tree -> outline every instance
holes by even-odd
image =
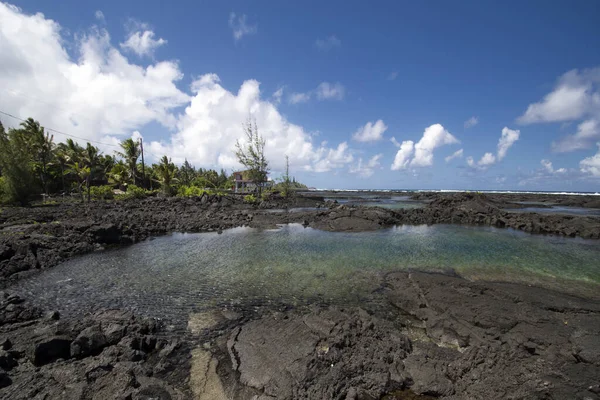
[[[98,166],[100,159],[99,149],[88,142],[84,154],[84,164],[87,168],[89,170],[87,176],[86,181],[88,200],[90,203],[91,195],[91,183],[94,173]]]
[[[70,174],[76,179],[77,185],[77,189],[82,202],[84,202],[83,190],[82,189],[84,184],[88,181],[90,173],[90,168],[85,165],[80,160],[69,165],[68,169],[66,170],[66,174]]]
[[[236,156],[239,162],[247,168],[247,174],[249,179],[253,181],[256,186],[256,191],[260,197],[263,185],[267,180],[269,170],[267,161],[264,154],[265,142],[264,138],[260,135],[255,120],[254,124],[250,119],[242,126],[246,137],[245,143],[241,144],[238,139],[236,143]]]
[[[119,161],[114,165],[108,174],[108,179],[109,183],[115,185],[119,188],[123,188],[127,184],[128,180],[129,174],[130,173],[128,168],[123,161]]]
[[[36,121],[29,117],[27,120],[21,123],[21,131],[24,136],[24,139],[31,157],[32,166],[34,171],[39,177],[42,188],[45,194],[48,194],[48,167],[52,160],[54,147],[53,136],[45,132],[44,128]]]
[[[6,133],[2,124],[0,122],[0,167],[4,180],[4,192],[7,197],[7,202],[23,205],[27,204],[35,190],[34,177],[31,165],[31,158],[27,150],[28,146],[22,134],[19,130],[11,129]]]
[[[131,180],[132,180],[133,184],[137,184],[136,175],[136,170],[137,160],[141,154],[141,149],[139,143],[135,141],[131,138],[121,141],[120,145],[123,150],[122,152],[117,152],[117,154],[125,159],[125,161],[129,168]]]
[[[289,198],[291,187],[291,182],[289,172],[289,156],[285,155],[286,162],[285,171],[283,178],[282,176],[282,189],[283,195],[286,199]]]
[[[197,175],[196,169],[185,159],[184,163],[179,170],[178,178],[181,185],[188,186],[192,185],[192,181],[193,182]]]
[[[177,168],[165,154],[161,159],[159,164],[154,167],[159,180],[162,186],[163,192],[168,196],[172,195],[172,185],[176,178]]]

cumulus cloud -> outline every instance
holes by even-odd
[[[189,101],[189,96],[177,88],[176,83],[184,77],[176,62],[168,61],[156,62],[144,67],[132,63],[116,48],[111,45],[109,33],[103,29],[92,29],[79,35],[77,42],[69,42],[68,38],[61,36],[61,25],[39,13],[30,16],[16,7],[0,2],[0,42],[2,46],[0,53],[0,86],[3,90],[0,100],[0,109],[24,118],[33,117],[46,126],[90,140],[104,139],[106,135],[129,135],[134,130],[154,120],[168,128],[176,128],[176,118],[172,112]],[[71,58],[64,45],[74,50],[75,57]],[[65,140],[61,135],[55,135],[55,140]],[[9,124],[18,123],[14,121],[2,121]]]
[[[373,175],[376,169],[381,168],[381,164],[380,161],[384,154],[377,154],[370,159],[364,164],[362,158],[359,158],[357,165],[350,167],[349,172],[355,174],[359,175],[360,177],[367,178]]]
[[[155,33],[151,30],[138,30],[130,32],[125,42],[120,44],[123,49],[131,51],[139,56],[152,56],[157,48],[168,43],[164,38],[154,39]],[[145,27],[145,24],[140,25]]]
[[[554,89],[540,101],[529,105],[524,114],[518,118],[518,122],[524,124],[554,122],[580,121],[577,132],[562,138],[552,145],[553,150],[557,152],[568,152],[583,149],[591,148],[597,140],[600,140],[600,67],[590,69],[572,70],[560,77]]]
[[[479,122],[478,117],[474,116],[472,116],[472,117],[465,121],[464,124],[464,128],[467,129],[476,126],[478,123]]]
[[[394,143],[399,147],[399,149],[396,154],[390,170],[397,170],[406,169],[410,162],[411,157],[414,151],[414,142],[410,140],[404,141],[401,144],[396,141],[395,138],[392,138]]]
[[[525,112],[518,120],[519,123],[526,124],[544,122],[558,122],[576,120],[590,114],[597,115],[600,107],[600,94],[598,90],[598,85],[600,82],[600,68],[592,68],[594,69],[572,70],[560,77],[553,91],[548,94],[540,101],[536,103],[530,104]]]
[[[557,141],[552,143],[552,147],[553,151],[560,153],[590,148],[598,140],[600,140],[600,121],[595,119],[591,119],[582,122],[578,125],[576,133],[564,137]]]
[[[595,155],[586,158],[580,161],[580,171],[585,174],[590,174],[595,177],[600,177],[600,144],[598,144],[599,148],[597,153]]]
[[[508,151],[513,144],[519,139],[520,135],[520,130],[512,130],[505,126],[502,130],[501,137],[499,140],[497,147],[497,155],[498,161],[501,161],[506,155]]]
[[[347,142],[340,143],[336,149],[328,149],[324,146],[328,143],[324,142],[315,154],[317,160],[312,167],[306,164],[305,169],[310,171],[311,170],[315,172],[327,172],[334,169],[338,169],[352,162],[354,158],[349,149]]]
[[[566,172],[566,168],[560,168],[555,170],[551,161],[546,159],[542,159],[540,163],[545,171],[550,174],[561,174]]]
[[[230,28],[232,29],[233,36],[236,42],[243,38],[244,36],[248,35],[257,34],[257,25],[249,25],[247,22],[247,16],[244,14],[240,15],[236,15],[236,13],[232,12],[230,14],[228,23]]]
[[[341,41],[334,35],[332,35],[324,39],[317,39],[315,43],[316,46],[319,50],[324,51],[328,51],[334,48],[340,47],[341,45]]]
[[[308,102],[312,98],[314,94],[318,100],[342,100],[345,94],[345,90],[344,86],[339,83],[334,84],[327,82],[321,82],[316,89],[305,92],[297,92],[293,93],[289,96],[288,101],[291,104],[296,104]]]
[[[273,169],[282,169],[285,164],[285,155],[289,156],[291,164],[305,171],[324,172],[343,167],[353,161],[352,152],[347,143],[343,142],[331,149],[326,142],[315,144],[312,135],[299,126],[291,123],[278,111],[274,103],[261,99],[259,82],[252,80],[246,80],[235,94],[222,87],[219,78],[216,74],[206,74],[196,79],[191,86],[193,96],[189,105],[178,119],[177,131],[168,142],[153,142],[148,146],[153,154],[171,154],[175,163],[181,163],[186,159],[198,166],[233,168],[239,168],[235,154],[235,141],[243,139],[242,125],[250,115],[256,122],[260,133],[266,140],[265,152]]]
[[[520,138],[520,131],[507,128],[509,127],[504,127],[497,145],[497,151],[496,155],[490,152],[486,152],[476,164],[472,157],[466,158],[467,165],[473,168],[485,169],[492,165],[493,165],[505,158],[508,151],[512,146]]]
[[[412,141],[404,141],[400,144],[392,137],[392,142],[399,148],[391,168],[393,170],[405,169],[409,166],[416,167],[424,167],[433,165],[433,151],[437,148],[446,145],[460,143],[457,139],[440,124],[434,124],[425,129],[423,136],[416,144]]]
[[[90,140],[113,144],[126,137],[140,137],[139,131],[150,122],[160,123],[172,132],[171,136],[163,141],[151,141],[146,147],[149,153],[160,155],[166,154],[178,163],[188,160],[198,166],[208,167],[239,168],[234,152],[235,142],[243,137],[242,124],[249,116],[255,119],[260,132],[266,140],[266,152],[273,169],[283,170],[287,153],[292,164],[302,170],[323,172],[338,168],[345,168],[355,159],[346,141],[331,148],[327,143],[314,143],[314,136],[301,127],[290,122],[278,111],[275,102],[261,99],[258,81],[246,80],[235,94],[221,87],[217,74],[205,74],[195,79],[190,86],[191,95],[178,90],[176,84],[183,76],[176,62],[164,61],[153,63],[145,67],[130,62],[111,42],[108,32],[102,29],[93,29],[82,35],[75,44],[60,35],[60,25],[41,14],[27,15],[16,7],[0,3],[0,41],[2,48],[0,55],[0,86],[3,90],[0,100],[0,109],[21,117],[33,117],[46,126]],[[76,48],[76,60],[70,57],[63,45]],[[15,126],[19,121],[5,120],[4,125]],[[61,142],[67,138],[57,134],[54,139]],[[114,146],[101,149],[112,154]],[[186,110],[177,112],[183,105]]]
[[[463,149],[459,149],[451,155],[446,157],[445,160],[447,163],[454,159],[463,157]]]
[[[366,142],[377,141],[382,139],[384,133],[388,128],[381,119],[374,122],[368,122],[362,127],[358,129],[352,137],[354,141],[362,142]]]

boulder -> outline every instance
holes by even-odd
[[[70,349],[71,356],[78,358],[82,358],[91,355],[98,355],[108,343],[106,338],[102,331],[98,325],[95,325],[83,330],[71,344]]]

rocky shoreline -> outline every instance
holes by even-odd
[[[287,204],[275,198],[254,207],[233,196],[134,200],[123,202],[48,205],[29,208],[5,208],[0,215],[0,275],[7,292],[0,294],[0,398],[99,399],[117,398],[138,399],[406,399],[417,398],[472,399],[479,398],[600,399],[600,298],[586,299],[535,287],[502,283],[470,282],[455,276],[400,272],[383,275],[369,306],[342,308],[324,304],[307,308],[239,306],[190,315],[187,333],[174,332],[167,322],[140,317],[123,310],[104,310],[80,320],[62,318],[57,311],[35,309],[10,289],[11,283],[54,266],[70,258],[112,246],[122,246],[171,232],[218,231],[238,226],[268,228],[291,222],[329,231],[367,231],[403,224],[453,223],[511,228],[533,233],[600,239],[600,217],[504,212],[532,199],[532,195],[509,196],[462,193],[458,194],[416,194],[416,200],[428,200],[423,208],[402,210],[340,205],[313,194]],[[593,199],[577,199],[577,206],[592,207]],[[572,204],[574,200],[557,196],[551,203]]]

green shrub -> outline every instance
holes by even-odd
[[[197,197],[201,196],[205,193],[209,193],[209,192],[196,186],[180,186],[178,190],[177,196],[182,197]]]
[[[132,199],[141,199],[146,197],[147,195],[147,191],[135,185],[130,185],[127,187],[127,191],[123,194],[122,194],[116,197],[119,199],[125,199],[123,200]]]
[[[244,202],[248,203],[252,203],[252,204],[256,203],[257,199],[253,194],[249,194],[243,197],[244,201]]]
[[[114,195],[112,187],[108,185],[103,185],[105,186],[94,186],[90,188],[90,193],[92,198],[99,200],[106,200],[113,199]]]

